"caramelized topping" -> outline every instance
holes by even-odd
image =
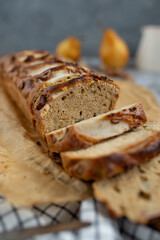
[[[43,108],[47,101],[47,97],[43,95],[41,95],[39,99],[39,102],[36,107],[36,110],[41,110]]]
[[[134,125],[134,123],[139,124],[143,119],[146,123],[147,119],[144,112],[142,112],[142,110],[139,106],[135,107],[135,106],[128,109],[125,109],[119,112],[115,113],[113,113],[103,118],[106,119],[106,117],[110,120],[112,124],[117,124],[121,121],[125,121],[129,123],[131,128],[131,125],[135,126]]]

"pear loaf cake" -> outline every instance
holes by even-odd
[[[110,138],[121,134],[141,125],[147,121],[142,105],[140,103],[136,103],[119,109],[113,110],[103,114],[97,116],[60,129],[50,132],[45,135],[49,148],[51,152],[62,152],[70,150],[75,150],[92,146],[94,144]]]
[[[108,140],[96,144],[88,148],[75,151],[67,151],[61,153],[62,163],[65,170],[71,175],[84,180],[97,180],[111,177],[115,175],[126,171],[144,162],[148,161],[152,158],[156,156],[160,153],[160,122],[159,121],[155,122],[148,122],[138,128],[124,134]]]
[[[114,108],[119,95],[119,87],[112,81],[106,77],[100,76],[94,72],[86,68],[78,66],[76,63],[70,62],[60,59],[53,55],[52,55],[45,51],[26,50],[19,53],[7,56],[2,59],[0,65],[0,74],[1,80],[9,94],[40,134],[43,138],[45,134],[60,128],[62,128],[80,121],[86,119],[93,117],[111,110]]]

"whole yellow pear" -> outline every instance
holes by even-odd
[[[108,66],[106,67],[115,68],[123,68],[127,63],[129,59],[130,54],[129,53],[129,49],[126,43],[125,42],[114,30],[110,29],[106,29],[104,32],[102,40],[100,47],[100,51],[99,52],[101,60]]]
[[[81,54],[81,44],[79,39],[75,37],[69,37],[65,39],[57,45],[56,50],[56,54],[59,56],[64,57],[70,59],[74,60],[72,61],[77,61]]]

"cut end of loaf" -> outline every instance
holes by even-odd
[[[43,93],[37,100],[35,104],[35,115],[39,117],[36,118],[41,120],[36,122],[36,128],[39,129],[41,128],[42,130],[41,134],[44,135],[48,133],[57,129],[62,128],[75,123],[89,118],[94,117],[102,113],[104,113],[114,108],[119,95],[119,88],[115,85],[111,83],[106,80],[96,81],[90,78],[89,81],[78,82],[72,86],[69,87],[65,86],[61,91],[53,92],[46,98]]]

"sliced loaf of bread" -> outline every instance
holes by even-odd
[[[30,50],[7,56],[2,59],[0,65],[0,77],[7,91],[36,129],[43,136],[47,133],[57,129],[65,127],[81,120],[90,118],[106,112],[114,108],[119,95],[119,87],[112,81],[106,77],[98,75],[89,69],[81,67],[75,63],[67,62],[52,55],[44,51],[34,51]]]
[[[119,109],[117,109],[109,112],[80,122],[55,131],[53,131],[45,135],[49,148],[51,152],[62,152],[70,150],[75,150],[88,147],[94,144],[115,136],[117,136],[141,125],[147,120],[143,109],[142,104],[136,103]]]
[[[152,159],[148,162],[141,165],[131,170],[124,174],[120,174],[120,175],[107,180],[103,180],[93,183],[94,193],[95,197],[106,204],[108,211],[112,217],[127,217],[132,221],[137,223],[146,224],[151,224],[156,223],[160,216],[160,202],[159,204],[160,196],[160,190],[159,186],[160,178],[160,154]],[[140,157],[143,158],[143,155]]]
[[[108,178],[132,168],[135,166],[147,161],[156,156],[160,153],[160,122],[149,122],[140,127],[115,138],[98,143],[86,149],[79,150],[75,151],[70,151],[61,153],[62,162],[64,168],[69,174],[81,179],[88,180],[96,180],[104,178]]]

